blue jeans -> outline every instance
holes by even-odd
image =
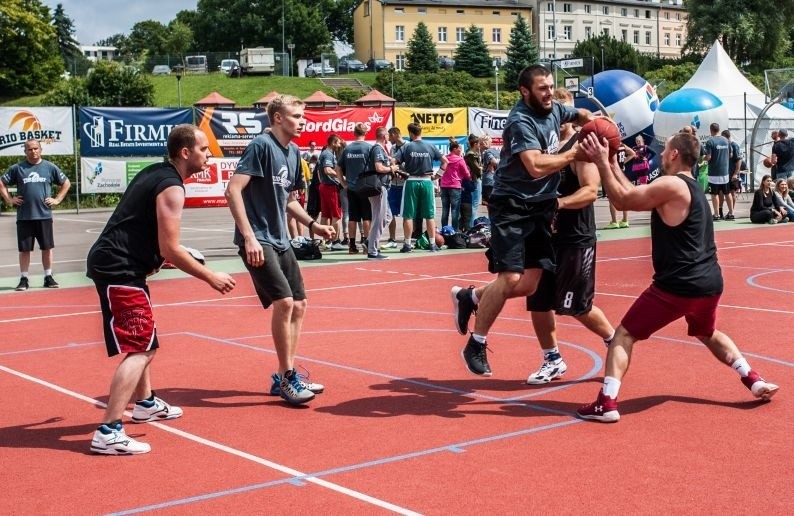
[[[441,219],[441,227],[449,225],[450,211],[451,213],[451,225],[453,228],[457,228],[459,224],[460,212],[461,188],[452,188],[442,187],[441,190],[442,214]]]
[[[478,179],[475,183],[476,187],[472,194],[471,215],[471,219],[472,223],[471,227],[473,227],[473,220],[477,218],[477,212],[479,207],[481,203],[482,193],[482,181]]]

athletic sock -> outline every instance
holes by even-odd
[[[611,343],[615,336],[615,330],[613,330],[612,335],[611,333],[610,337],[603,339],[604,344],[608,347]]]
[[[476,289],[472,287],[471,292],[471,297],[474,304],[477,305],[479,304],[479,299],[476,293]]]
[[[550,362],[558,360],[561,358],[557,345],[555,347],[547,350],[543,350],[544,354],[544,360]]]
[[[742,357],[733,362],[734,363],[730,366],[739,373],[741,377],[747,377],[751,369],[747,361]]]
[[[26,278],[30,277],[29,276],[29,272],[25,271],[26,272],[21,272],[21,277]]]
[[[486,342],[486,336],[481,335],[474,333],[472,333],[472,337],[473,337],[475,341],[481,344],[485,344]]]
[[[144,399],[136,401],[136,404],[143,406],[148,408],[154,405],[154,401],[155,395],[153,391],[152,392],[149,398]]]
[[[51,276],[52,274],[52,269],[45,269],[44,272],[45,276]]]
[[[604,376],[604,383],[602,389],[603,394],[613,399],[617,398],[621,384],[619,380],[613,377],[609,376]]]

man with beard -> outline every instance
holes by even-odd
[[[555,259],[551,239],[551,223],[557,207],[557,188],[560,182],[559,171],[577,159],[583,159],[576,146],[558,155],[560,126],[571,121],[582,126],[593,118],[592,112],[564,105],[553,99],[554,81],[550,71],[541,65],[526,67],[519,75],[520,99],[508,116],[503,133],[503,145],[488,208],[491,225],[491,247],[487,252],[490,272],[497,274],[497,279],[482,287],[453,287],[451,291],[457,330],[463,335],[468,331],[468,323],[473,311],[477,313],[474,330],[462,352],[467,367],[473,374],[491,376],[491,371],[487,358],[486,336],[507,299],[533,295],[544,270],[555,272]]]

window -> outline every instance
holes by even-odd
[[[610,31],[609,28],[604,28],[603,27],[602,32],[603,35],[608,37],[610,35]]]
[[[439,27],[438,30],[438,41],[441,42],[447,42],[447,28],[445,27]]]
[[[669,12],[665,12],[664,14],[664,18],[667,20],[669,20],[670,16],[670,13]]]
[[[620,13],[620,15],[624,17],[627,16],[627,8],[621,8]]]
[[[401,54],[400,54],[396,56],[395,62],[395,66],[397,70],[403,70],[405,69],[406,61],[405,55]]]
[[[607,5],[603,6],[602,7],[602,14],[605,15],[609,15],[609,6],[605,6]]]
[[[639,18],[640,14],[639,9],[635,9],[634,12],[634,16],[635,18]]]
[[[588,26],[586,26],[585,29],[585,39],[590,39],[592,36],[592,27]]]
[[[546,7],[546,11],[549,12],[553,12],[554,10],[554,3],[552,2],[548,2]]]
[[[646,31],[645,34],[645,44],[647,45],[651,45],[652,43],[652,34],[650,31]]]
[[[679,21],[680,21],[681,18],[680,13],[676,13],[676,20]]]
[[[681,34],[676,34],[676,46],[681,46],[681,42],[682,38],[681,39]]]
[[[621,32],[621,41],[623,42],[627,42],[628,34],[628,33],[627,29],[622,29]]]
[[[563,35],[565,40],[571,41],[572,39],[572,26],[568,25],[564,26],[563,27]]]
[[[646,10],[645,13],[645,18],[647,19],[651,19],[651,12],[650,10]]]
[[[554,40],[556,35],[555,32],[555,28],[552,24],[547,27],[547,39],[552,41]]]
[[[639,44],[640,40],[640,32],[636,30],[633,33],[633,40],[634,44]]]
[[[563,6],[563,12],[566,13],[571,13],[572,11],[572,4],[570,3],[564,3]]]
[[[463,41],[464,41],[465,32],[465,28],[461,27],[457,27],[456,30],[456,42],[459,43]]]
[[[585,4],[584,6],[584,10],[585,14],[591,14],[591,5],[589,4]]]
[[[457,9],[459,10],[456,10],[456,14],[462,15],[465,14],[465,10],[461,9]]]
[[[397,25],[396,27],[395,25],[395,40],[398,41],[404,41],[405,39],[405,27],[401,25]]]
[[[493,28],[492,31],[492,42],[495,43],[501,43],[501,28]]]
[[[395,8],[394,11],[395,14],[404,14],[404,9],[402,8]]]
[[[665,33],[664,36],[664,45],[666,46],[670,46],[671,42],[670,33]]]
[[[426,14],[427,12],[427,8],[423,7],[418,7],[417,10],[418,13],[421,14]]]
[[[368,1],[367,0],[364,4],[364,16],[369,16],[370,14],[370,2]]]
[[[492,15],[496,16],[500,16],[500,11],[492,11]]]

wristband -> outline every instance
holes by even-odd
[[[311,220],[307,227],[310,231],[313,225],[314,225],[316,221],[315,220]]]

